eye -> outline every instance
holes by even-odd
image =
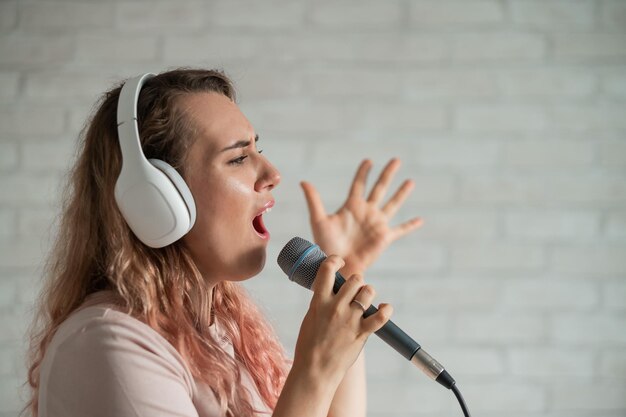
[[[244,160],[248,157],[247,155],[243,155],[239,157],[229,161],[228,163],[231,165],[239,165],[243,164]]]
[[[263,149],[261,149],[257,151],[259,152],[257,153],[262,154],[263,153]]]

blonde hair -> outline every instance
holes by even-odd
[[[215,343],[208,332],[211,320],[224,330],[233,344],[236,357],[248,370],[264,402],[273,410],[285,379],[287,360],[274,332],[239,284],[223,281],[210,290],[181,241],[160,249],[148,248],[135,237],[123,219],[114,199],[114,186],[121,167],[121,156],[116,127],[116,111],[121,84],[103,94],[94,114],[81,134],[76,163],[70,173],[64,196],[62,214],[56,239],[48,258],[45,271],[46,279],[39,301],[39,310],[32,329],[28,379],[32,395],[25,409],[37,417],[40,366],[49,344],[59,326],[82,304],[87,296],[101,290],[110,290],[118,296],[129,313],[145,322],[166,338],[185,359],[195,378],[208,384],[215,394],[224,414],[230,416],[250,416],[254,412],[247,392],[241,383],[241,375],[236,362]],[[178,104],[183,95],[200,92],[217,92],[235,100],[235,93],[231,81],[220,71],[197,69],[178,69],[160,74],[148,81],[141,91],[137,108],[142,146],[147,157],[162,159],[179,170],[184,177],[183,161],[193,140],[193,127]]]

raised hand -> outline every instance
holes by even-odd
[[[327,214],[320,196],[313,184],[301,182],[310,213],[310,221],[315,242],[328,254],[334,254],[342,257],[350,271],[363,271],[373,263],[392,242],[418,228],[422,223],[422,219],[417,217],[395,226],[390,226],[390,222],[415,186],[412,180],[405,180],[388,201],[382,205],[384,197],[389,185],[400,166],[399,159],[391,159],[384,169],[366,199],[365,196],[366,180],[372,165],[371,161],[365,160],[360,164],[345,202],[335,214]]]

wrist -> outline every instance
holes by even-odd
[[[363,263],[350,257],[344,258],[345,266],[340,269],[340,273],[346,278],[354,274],[363,274],[368,267]]]

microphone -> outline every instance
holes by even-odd
[[[394,323],[390,319],[382,328],[375,332],[380,338],[427,375],[448,389],[455,388],[455,381],[442,365],[426,352],[421,346]],[[294,237],[282,249],[277,260],[280,267],[287,275],[289,279],[310,290],[321,263],[328,257],[317,245],[299,237]],[[335,294],[339,289],[345,282],[345,278],[337,271],[333,288]],[[368,317],[379,310],[371,304],[364,313],[364,317]]]

